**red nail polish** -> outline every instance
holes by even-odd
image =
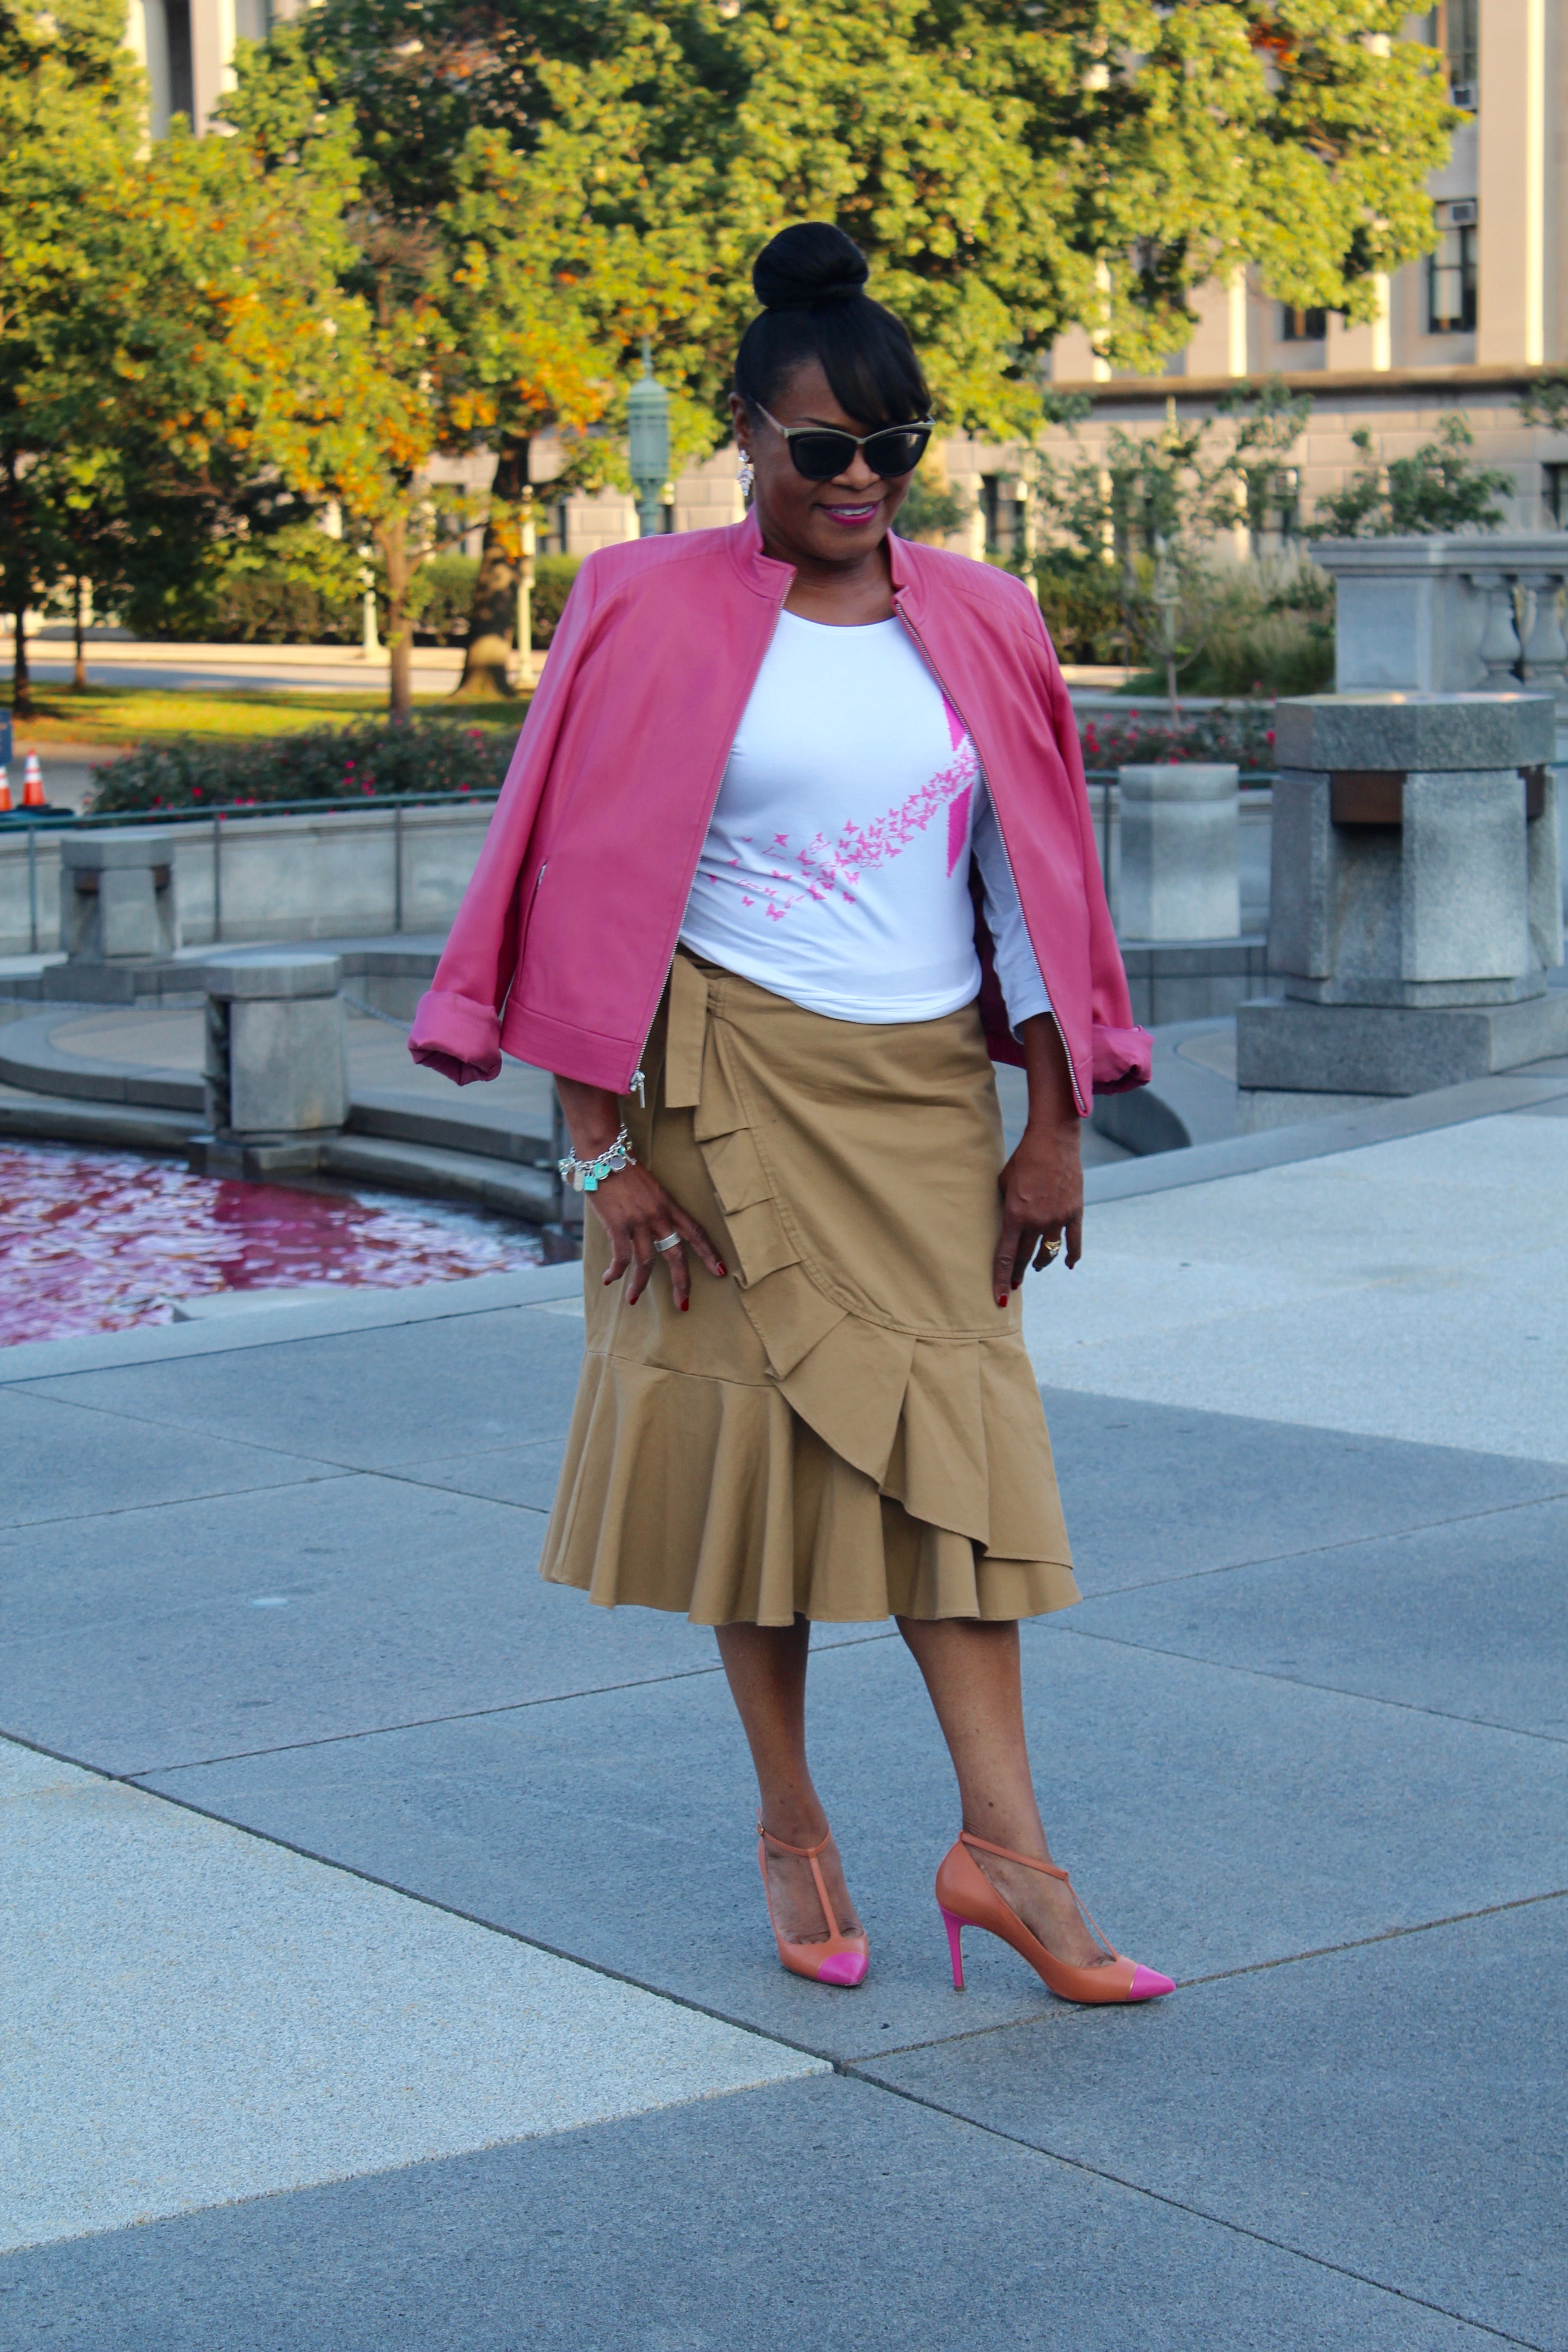
[[[997,1294],[996,1303],[999,1308],[1005,1308],[1008,1303],[1007,1294]]]
[[[718,1275],[720,1278],[723,1278],[727,1277],[728,1269],[721,1262],[718,1268]]]
[[[689,1307],[689,1297],[679,1301],[679,1310],[683,1313],[688,1312]]]

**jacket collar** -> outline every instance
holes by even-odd
[[[727,535],[731,559],[744,584],[775,606],[781,605],[795,576],[794,567],[768,556],[763,549],[759,520],[753,506],[740,523],[731,527]],[[890,531],[888,541],[891,582],[895,604],[918,612],[921,584],[917,549]]]

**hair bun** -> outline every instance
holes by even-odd
[[[870,271],[864,254],[848,236],[829,223],[813,222],[790,226],[773,237],[756,258],[752,273],[753,289],[760,304],[767,310],[799,310],[851,299],[861,294]]]

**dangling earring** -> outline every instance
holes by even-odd
[[[754,467],[750,453],[742,451],[737,469],[737,476],[743,501],[750,501],[754,481]]]

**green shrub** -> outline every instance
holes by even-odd
[[[135,584],[122,602],[121,618],[133,635],[153,640],[221,643],[358,643],[363,627],[361,596],[339,593],[279,566],[205,568],[174,584]]]
[[[1125,664],[1131,656],[1131,635],[1124,616],[1118,574],[1111,566],[1065,549],[1054,550],[1037,563],[1035,574],[1042,614],[1060,659],[1065,664],[1093,665]]]
[[[429,557],[415,576],[410,601],[416,638],[444,646],[466,639],[474,588],[479,572],[479,561],[457,552]]]
[[[916,474],[899,512],[896,523],[897,533],[905,540],[938,540],[963,528],[971,511],[969,504],[937,476]]]
[[[322,727],[269,741],[215,744],[195,737],[131,753],[96,769],[89,806],[92,814],[316,800],[360,803],[383,795],[415,793],[488,793],[500,790],[516,737],[511,730],[489,730],[422,714],[406,720],[367,719],[341,728]]]
[[[1493,501],[1514,488],[1507,471],[1479,467],[1468,455],[1475,440],[1463,416],[1452,412],[1440,418],[1436,437],[1408,457],[1380,464],[1372,431],[1361,427],[1351,436],[1363,462],[1339,490],[1317,501],[1312,528],[1319,537],[1359,538],[1447,533],[1468,528],[1493,530],[1505,520],[1505,511]]]
[[[321,576],[311,577],[298,557],[288,565],[220,554],[174,584],[134,586],[124,601],[122,617],[134,635],[149,638],[226,643],[359,644],[363,627],[363,589],[337,543],[321,538]],[[479,561],[453,551],[430,557],[416,572],[410,594],[410,616],[417,641],[446,645],[464,639]],[[384,584],[377,578],[377,625],[384,638],[388,620]]]
[[[1183,629],[1194,650],[1179,665],[1180,691],[1188,695],[1268,697],[1317,692],[1331,688],[1334,673],[1334,589],[1331,578],[1305,562],[1296,564],[1266,559],[1242,567],[1210,566],[1189,576],[1183,609]],[[1129,682],[1132,692],[1163,692],[1164,674],[1147,669]]]
[[[532,648],[537,652],[549,646],[583,559],[574,555],[548,555],[537,560],[531,607]]]
[[[1184,692],[1226,696],[1309,694],[1331,689],[1335,667],[1333,583],[1328,576],[1306,562],[1289,572],[1258,566],[1211,574],[1200,649],[1183,677]]]

